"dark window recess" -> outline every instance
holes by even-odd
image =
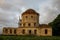
[[[25,26],[25,23],[22,25]]]
[[[37,34],[37,30],[34,30],[34,34]]]
[[[28,16],[25,17],[28,18]]]
[[[8,31],[8,29],[5,29],[6,34]]]
[[[29,30],[29,34],[31,34],[31,30]]]
[[[29,26],[31,26],[30,22],[28,25]]]
[[[10,29],[10,33],[12,33],[12,29]]]
[[[22,33],[25,34],[25,30],[23,28]]]
[[[20,27],[22,25],[20,22]]]
[[[30,17],[33,18],[33,16]]]
[[[20,22],[22,21],[21,19]]]
[[[14,34],[16,34],[16,29],[14,29]]]
[[[46,28],[45,30],[45,34],[49,33],[48,32]]]

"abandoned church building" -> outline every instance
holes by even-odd
[[[3,29],[3,35],[31,35],[44,36],[52,36],[52,27],[46,24],[40,24],[39,21],[39,15],[40,17],[39,12],[38,14],[35,10],[31,9],[30,9],[26,10],[26,11],[22,13],[21,18],[22,16],[21,20],[19,17],[18,27],[17,28],[5,27]]]

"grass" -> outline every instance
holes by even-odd
[[[29,35],[31,36],[25,35],[27,36],[0,36],[0,40],[60,40],[60,37],[59,36],[55,37],[57,36],[46,37],[38,36],[33,36]]]

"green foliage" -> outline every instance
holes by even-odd
[[[60,37],[52,36],[48,37],[36,36],[32,36],[28,35],[30,36],[26,35],[28,36],[0,36],[0,40],[60,40]]]
[[[54,19],[51,23],[48,24],[52,26],[53,30],[53,35],[58,36],[60,36],[60,14],[56,17],[55,21]]]

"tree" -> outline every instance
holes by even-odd
[[[50,23],[48,24],[51,25],[53,30],[53,35],[58,36],[60,36],[60,14]]]

